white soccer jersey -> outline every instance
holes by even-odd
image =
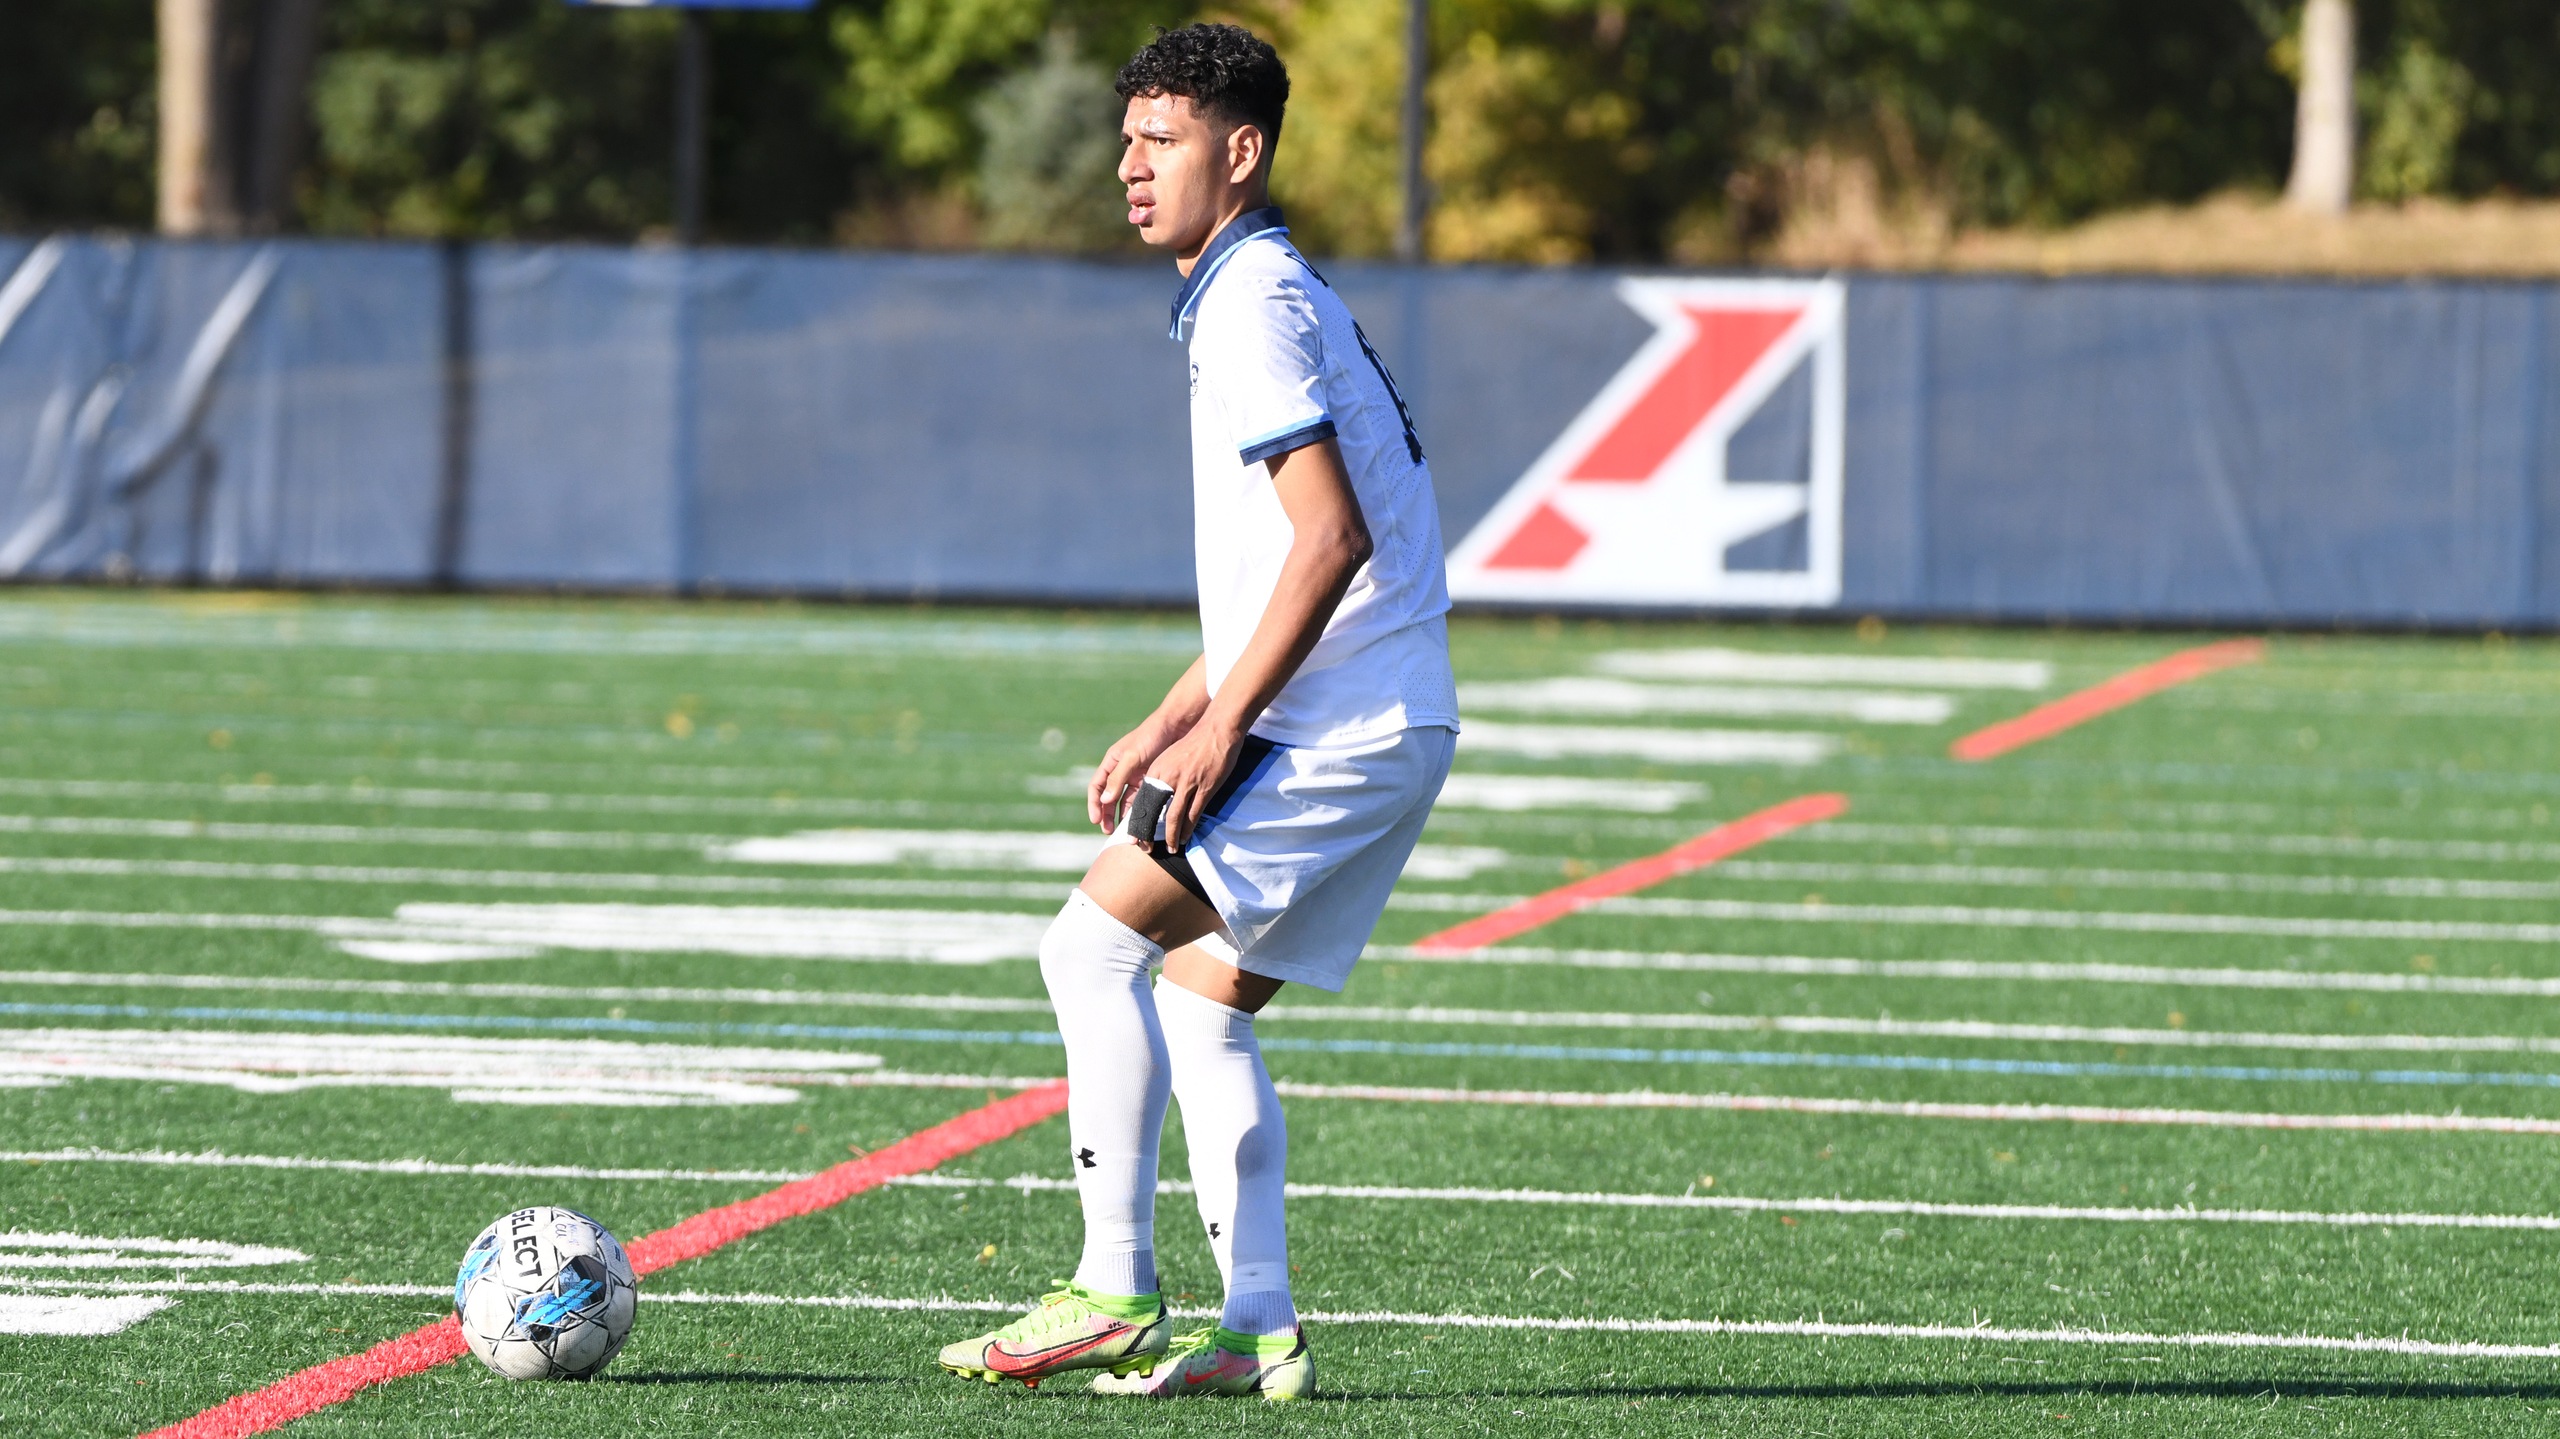
[[[1209,689],[1215,694],[1247,645],[1270,600],[1294,535],[1264,461],[1329,437],[1336,440],[1374,546],[1311,654],[1253,727],[1253,733],[1286,745],[1331,746],[1357,743],[1418,725],[1459,725],[1444,617],[1449,605],[1435,496],[1421,446],[1387,371],[1339,297],[1290,244],[1276,207],[1241,215],[1211,240],[1174,302],[1173,338],[1189,341],[1198,583]]]

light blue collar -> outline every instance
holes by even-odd
[[[1279,207],[1268,206],[1242,213],[1211,238],[1174,299],[1169,337],[1178,342],[1187,341],[1197,305],[1210,281],[1242,243],[1264,236],[1285,236],[1288,232]]]

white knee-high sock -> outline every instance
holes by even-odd
[[[1284,1117],[1255,1038],[1252,1015],[1212,1001],[1165,979],[1155,987],[1176,1097],[1179,1101],[1199,1209],[1227,1288],[1221,1326],[1242,1335],[1287,1333],[1298,1322],[1290,1290],[1283,1189],[1287,1142]]]
[[[1070,1091],[1068,1110],[1071,1162],[1081,1198],[1086,1234],[1076,1282],[1104,1294],[1131,1295],[1156,1293],[1154,1215],[1160,1142],[1169,1093],[1165,1041],[1148,983],[1149,970],[1162,961],[1163,950],[1117,920],[1079,889],[1046,933],[1039,949],[1040,964],[1065,1046]]]

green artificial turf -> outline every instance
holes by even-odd
[[[294,1249],[306,1261],[226,1268],[52,1269],[0,1258],[0,1299],[121,1285],[179,1302],[112,1336],[0,1335],[0,1434],[129,1436],[437,1318],[437,1287],[484,1222],[521,1203],[575,1205],[631,1238],[770,1186],[772,1179],[427,1173],[135,1162],[136,1154],[804,1174],[934,1124],[1062,1067],[1034,966],[554,949],[526,956],[399,964],[344,951],[322,917],[381,925],[405,905],[721,905],[1045,914],[1073,874],[946,866],[754,864],[712,857],[717,843],[827,828],[1072,831],[1072,772],[1142,715],[1191,655],[1180,619],[1007,612],[26,592],[0,601],[0,1024],[107,1049],[168,1031],[227,1034],[235,1057],[309,1036],[590,1041],[873,1054],[890,1070],[986,1081],[936,1089],[772,1078],[784,1101],[641,1108],[455,1099],[444,1085],[249,1091],[199,1069],[0,1089],[0,1253],[36,1234],[185,1238]],[[2118,1435],[2551,1432],[2560,1395],[2553,1359],[2173,1343],[1486,1328],[1469,1320],[1711,1320],[2560,1346],[2560,1228],[1832,1212],[1806,1200],[2400,1216],[2560,1216],[2560,1136],[1475,1103],[1299,1095],[1289,1098],[1293,1181],[1369,1190],[1292,1201],[1299,1300],[1314,1322],[1320,1403],[1146,1407],[952,1380],[931,1353],[996,1315],[790,1301],[1028,1302],[1074,1265],[1079,1222],[1054,1121],[842,1204],[652,1277],[631,1347],[596,1384],[505,1384],[466,1361],[370,1391],[289,1433],[737,1435],[1104,1432]],[[1710,645],[1801,654],[2047,661],[2045,690],[1956,689],[1944,723],[1469,712],[1508,724],[1820,731],[1839,751],[1806,767],[1554,760],[1469,749],[1460,772],[1690,784],[1668,810],[1442,808],[1425,842],[1480,851],[1472,875],[1408,878],[1344,995],[1289,990],[1259,1028],[1285,1085],[2141,1108],[2251,1115],[2560,1118],[2560,992],[2467,992],[2444,983],[2560,978],[2545,925],[2560,919],[2560,648],[2534,641],[2277,637],[2264,663],[2216,674],[1987,764],[1947,758],[1954,737],[2211,636],[1463,620],[1451,632],[1464,682],[1588,675],[1610,651]],[[1795,794],[1844,793],[1845,816],[1452,964],[1399,948],[1476,913],[1649,854]],[[1217,1277],[1184,1194],[1160,1208],[1168,1294],[1214,1307]],[[1628,1203],[1641,1196],[1799,1201],[1741,1210]],[[2043,970],[1878,972],[1875,964],[1952,961]],[[1167,1135],[1166,1177],[1186,1176],[1178,1122]],[[1522,1190],[1616,1201],[1523,1202]]]

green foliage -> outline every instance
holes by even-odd
[[[1855,184],[1946,225],[2064,223],[2113,208],[2275,186],[2290,155],[2294,0],[1433,0],[1433,250],[1451,259],[1750,259]],[[1193,0],[821,0],[813,12],[715,14],[711,229],[740,241],[1107,245],[1072,194],[1101,171],[1068,137],[1082,95],[1151,31],[1202,12]],[[673,16],[534,0],[332,0],[310,104],[315,133],[299,194],[306,227],[339,234],[631,237],[665,225],[671,193]],[[2549,0],[2359,0],[2368,195],[2560,195],[2560,12]],[[19,0],[0,67],[0,225],[147,224],[152,203],[153,12],[142,0]],[[1230,0],[1219,6],[1277,40],[1299,81],[1277,183],[1302,239],[1333,252],[1384,253],[1400,211],[1401,0]]]
[[[2224,0],[2160,0],[2145,6],[2087,4],[2087,0],[1769,0],[1718,7],[1672,0],[1627,5],[1583,0],[1441,0],[1435,8],[1434,146],[1430,166],[1440,208],[1433,247],[1456,258],[1659,257],[1683,229],[1705,225],[1741,249],[1776,227],[1796,201],[1797,162],[1816,146],[1847,150],[1966,221],[2067,221],[2116,204],[2192,197],[2231,184],[2267,183],[2282,170],[2290,128],[2291,87],[2267,65],[2267,36],[2247,11]],[[1358,70],[1358,83],[1326,85],[1301,103],[1320,112],[1310,129],[1390,167],[1402,53],[1379,6],[1309,0],[1269,11],[1300,61]],[[1315,229],[1363,251],[1386,248],[1393,193],[1362,172],[1359,195],[1303,193]]]
[[[2470,119],[2476,85],[2466,67],[2436,52],[2423,38],[2405,40],[2380,73],[2367,72],[2361,103],[2374,116],[2359,176],[2363,190],[2378,198],[2403,200],[2442,192],[2449,188],[2460,138]]]
[[[872,4],[842,8],[831,22],[835,42],[846,58],[847,80],[839,102],[856,133],[883,146],[893,163],[909,172],[943,178],[969,173],[980,136],[971,122],[973,106],[985,87],[1024,64],[1052,28],[1089,39],[1096,62],[1111,66],[1148,36],[1152,24],[1176,25],[1190,19],[1197,7],[1174,0],[878,0]]]
[[[2367,65],[2367,77],[2388,76],[2386,83],[2368,88],[2366,123],[2377,145],[2386,126],[2398,134],[2423,134],[2447,151],[2432,191],[2461,196],[2502,194],[2560,195],[2560,8],[2542,0],[2368,0],[2361,11],[2363,55],[2381,58],[2386,70]],[[2407,69],[2412,54],[2425,54],[2418,74]],[[2451,92],[2457,86],[2468,93],[2458,101]],[[2394,151],[2395,169],[2407,163]]]
[[[1788,0],[1764,7],[1752,49],[1767,55],[1767,98],[1738,96],[1754,110],[1789,118],[1753,126],[1762,144],[1810,141],[1816,129],[1866,134],[1890,148],[1895,127],[1908,129],[1907,160],[1963,219],[1998,222],[2068,220],[2129,202],[2189,199],[2232,184],[2270,183],[2282,174],[2290,139],[2293,91],[2268,65],[2265,32],[2247,10],[2226,0],[2155,0],[2146,4],[2095,4],[2079,0],[1852,0],[1844,15],[1826,0]]]
[[[552,0],[452,0],[431,8],[395,0],[344,0],[329,10],[330,35],[313,84],[314,161],[306,193],[307,220],[318,231],[405,235],[627,235],[667,223],[671,205],[673,70],[677,18],[670,12],[572,8]],[[807,58],[821,41],[816,16],[731,14],[712,17],[714,226],[738,215],[759,238],[816,238],[849,190],[851,156],[807,115],[828,94],[832,68]]]
[[[1101,250],[1130,247],[1135,234],[1125,219],[1115,178],[1120,152],[1118,127],[1123,108],[1107,68],[1076,53],[1072,38],[1053,31],[1036,61],[994,83],[974,109],[982,141],[979,194],[985,221],[984,240],[996,246],[1032,249]]]
[[[888,0],[876,10],[845,11],[835,18],[833,35],[848,58],[849,82],[842,99],[846,115],[858,131],[881,138],[893,162],[916,172],[948,171],[966,165],[970,136],[966,118],[970,95],[1008,68],[1048,28],[1050,7],[1046,0]]]
[[[0,47],[0,227],[148,225],[154,212],[153,131],[156,122],[151,0],[10,0],[0,28],[8,42]]]
[[[391,0],[348,0],[329,11],[330,35],[313,81],[314,167],[305,212],[315,230],[415,236],[628,232],[665,220],[668,211],[666,115],[674,27],[669,14],[586,11],[537,0],[466,0],[430,8]]]

